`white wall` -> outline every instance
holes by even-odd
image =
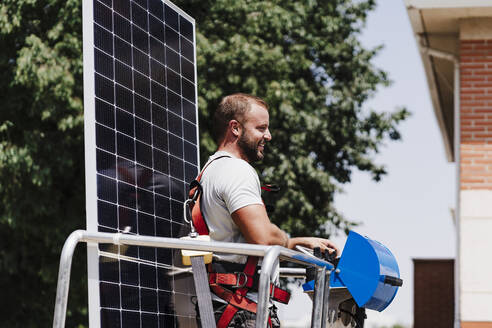
[[[460,250],[460,295],[461,321],[492,321],[492,190],[465,190],[461,192],[461,226],[460,241],[461,245]]]

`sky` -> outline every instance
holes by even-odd
[[[353,172],[352,182],[344,187],[344,193],[335,198],[335,207],[351,220],[362,223],[354,230],[386,245],[394,254],[398,262],[403,283],[394,300],[384,312],[367,311],[366,327],[370,328],[391,325],[397,323],[410,327],[413,320],[413,258],[455,258],[455,230],[451,212],[455,205],[455,165],[447,161],[442,137],[435,117],[421,60],[406,11],[403,0],[379,0],[377,8],[368,17],[367,25],[361,37],[364,46],[371,48],[383,44],[384,48],[372,63],[388,72],[393,84],[378,91],[375,97],[365,105],[378,111],[392,111],[401,106],[406,107],[413,115],[399,126],[403,141],[388,142],[374,158],[375,162],[385,164],[388,174],[377,184],[365,173]],[[301,316],[294,311],[282,309],[279,318],[299,320],[299,324],[309,311],[309,300],[298,290],[293,297],[293,308],[303,309]],[[343,248],[346,237],[340,236],[333,238]]]

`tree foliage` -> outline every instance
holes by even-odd
[[[0,84],[2,109],[0,115],[0,272],[2,327],[25,327],[48,326],[52,320],[59,257],[64,240],[72,230],[85,227],[85,214],[83,132],[81,29],[81,1],[69,0],[60,1],[6,0],[0,3]],[[79,255],[73,266],[73,293],[70,302],[76,305],[71,312],[71,323],[85,321],[86,294],[85,259]]]
[[[199,109],[201,129],[202,163],[216,148],[211,135],[212,127],[211,117],[221,97],[234,92],[246,92],[265,98],[270,106],[270,122],[273,139],[266,149],[266,157],[258,168],[263,182],[275,182],[282,188],[279,195],[264,195],[268,202],[274,204],[275,210],[270,216],[274,222],[294,235],[315,235],[326,236],[340,229],[347,231],[353,225],[333,208],[333,196],[342,184],[349,182],[353,168],[369,172],[377,182],[386,172],[384,166],[374,163],[373,158],[386,138],[400,139],[397,126],[409,113],[404,109],[392,113],[363,110],[363,103],[373,95],[378,87],[388,85],[389,81],[385,72],[373,66],[371,60],[380,49],[365,49],[357,40],[368,13],[375,5],[374,1],[353,1],[343,0],[321,1],[209,1],[196,0],[177,2],[197,20]]]
[[[384,167],[375,163],[372,158],[386,139],[399,139],[397,124],[409,114],[404,110],[389,112],[362,110],[363,103],[380,87],[389,83],[386,73],[370,64],[379,49],[364,49],[358,39],[368,12],[374,8],[374,0],[284,1],[183,0],[175,2],[196,19],[200,128],[202,164],[215,147],[211,132],[213,111],[222,96],[239,91],[264,97],[270,105],[272,139],[265,159],[258,167],[262,180],[279,184],[283,188],[279,195],[266,195],[267,201],[276,205],[271,219],[294,235],[326,235],[338,229],[346,230],[352,225],[333,206],[333,196],[342,184],[349,182],[352,169],[368,171],[378,181],[385,172]],[[64,240],[72,230],[85,227],[83,133],[81,0],[2,0],[0,4],[0,83],[2,109],[0,115],[0,274],[2,326],[36,327],[49,325],[52,319],[59,255]],[[79,254],[74,261],[69,307],[69,327],[86,321],[85,257]]]

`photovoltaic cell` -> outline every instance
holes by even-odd
[[[198,151],[194,20],[173,4],[163,0],[91,0],[84,4],[84,75],[90,77],[85,79],[87,191],[88,229],[93,231],[125,233],[176,238],[182,236],[187,227],[183,220],[183,205],[187,192],[187,184],[199,174]],[[90,277],[98,277],[97,281],[89,280],[90,296],[90,326],[111,327],[195,327],[197,323],[195,305],[190,301],[194,295],[193,281],[187,276],[169,274],[180,261],[172,250],[137,246],[122,246],[102,244],[88,252]]]

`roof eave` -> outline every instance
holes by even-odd
[[[407,0],[407,10],[419,52],[422,60],[433,107],[442,138],[445,150],[446,159],[450,162],[454,162],[454,144],[452,136],[449,135],[445,127],[444,118],[444,113],[439,98],[437,83],[435,77],[435,73],[431,57],[425,52],[423,43],[428,44],[425,28],[424,28],[420,14],[420,8],[408,4],[410,2],[423,2],[421,1],[409,1]]]

